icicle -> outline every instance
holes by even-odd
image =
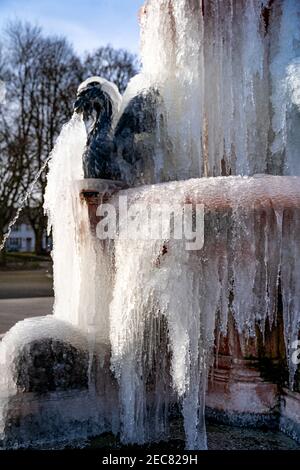
[[[281,285],[282,293],[283,313],[284,331],[286,352],[289,370],[289,384],[291,389],[293,389],[294,377],[298,366],[293,362],[292,358],[294,350],[292,347],[293,342],[297,340],[300,328],[300,300],[299,296],[300,288],[300,271],[299,267],[300,245],[299,241],[300,225],[300,211],[299,207],[293,207],[284,209],[283,220],[282,249],[281,270]]]
[[[45,209],[49,219],[49,231],[52,227],[53,246],[54,278],[55,301],[53,313],[62,319],[78,325],[78,313],[80,282],[80,272],[78,254],[78,227],[74,209],[79,203],[79,195],[73,183],[83,177],[82,162],[82,156],[86,140],[86,135],[83,121],[75,115],[63,129],[52,152],[52,159],[49,165],[48,181],[45,196]]]
[[[300,175],[299,142],[300,127],[299,108],[299,76],[300,68],[299,64],[300,50],[300,5],[298,1],[292,0],[286,0],[281,3],[282,15],[274,18],[274,41],[277,46],[273,51],[270,68],[272,83],[272,94],[271,98],[273,111],[272,126],[274,137],[271,148],[272,166],[272,172],[283,172],[288,175]]]

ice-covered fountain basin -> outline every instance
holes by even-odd
[[[193,202],[203,203],[208,210],[215,209],[222,209],[238,207],[250,208],[255,206],[255,204],[268,205],[271,201],[280,209],[284,208],[291,205],[294,207],[299,206],[300,182],[300,177],[287,177],[259,174],[252,177],[244,176],[218,177],[202,178],[152,185],[151,190],[154,196],[163,198],[165,192],[172,195],[176,198],[175,192]],[[149,186],[138,188],[133,188],[127,191],[128,195],[135,193],[141,195],[149,192]]]
[[[169,340],[172,352],[171,367],[173,385],[180,394],[198,387],[197,378],[201,374],[207,351],[212,351],[214,339],[218,358],[216,369],[221,369],[215,380],[216,388],[208,396],[209,407],[242,415],[241,422],[248,422],[244,414],[265,415],[278,411],[280,394],[290,375],[289,385],[296,395],[295,402],[299,403],[299,375],[294,382],[297,365],[292,361],[293,346],[299,335],[300,307],[299,303],[300,277],[297,261],[300,255],[300,178],[263,175],[250,177],[225,177],[193,179],[128,189],[114,194],[108,201],[118,209],[119,196],[127,196],[129,208],[137,202],[151,208],[151,204],[203,204],[205,209],[204,228],[204,245],[200,250],[187,252],[181,240],[163,239],[159,242],[126,240],[115,240],[115,279],[113,300],[110,312],[113,361],[121,375],[121,383],[129,384],[131,375],[140,373],[139,358],[146,343],[138,340],[149,326],[149,317],[163,314],[167,319]],[[98,220],[96,211],[102,197],[83,191],[82,195],[87,199],[91,224],[94,229]],[[262,376],[261,363],[276,364],[273,372]],[[226,338],[220,355],[218,338],[220,333]],[[198,403],[186,413],[195,416]],[[124,389],[120,394],[129,398]],[[206,386],[201,378],[200,387]],[[197,370],[198,359],[202,365]]]
[[[150,202],[166,203],[175,201],[199,203],[204,203],[206,210],[223,210],[240,207],[246,209],[258,207],[266,208],[271,206],[276,210],[281,210],[285,208],[300,208],[300,176],[277,176],[262,174],[252,176],[237,176],[200,178],[142,186],[119,191],[116,197],[127,195],[129,203],[139,200]],[[96,199],[97,193],[100,197],[104,194],[114,193],[121,187],[123,182],[93,179],[77,181],[77,187],[90,204],[100,204],[102,199]],[[111,199],[112,204],[116,201]]]
[[[154,204],[166,204],[178,206],[185,204],[203,204],[205,209],[204,226],[204,244],[202,249],[185,253],[184,245],[181,240],[161,240],[156,243],[147,240],[142,244],[133,240],[115,240],[117,269],[131,257],[143,256],[139,250],[144,250],[144,258],[154,258],[153,268],[148,274],[153,282],[160,277],[159,267],[168,272],[177,270],[179,279],[178,286],[182,291],[182,295],[190,296],[185,276],[193,276],[201,291],[197,293],[197,305],[192,309],[199,308],[200,314],[212,319],[210,335],[212,335],[216,317],[220,322],[222,331],[226,334],[228,313],[232,314],[239,332],[255,337],[257,324],[263,332],[267,319],[270,328],[277,317],[279,308],[284,320],[284,338],[291,376],[291,381],[296,369],[291,360],[292,344],[298,337],[300,310],[300,275],[297,261],[300,255],[300,177],[257,175],[252,177],[222,177],[194,179],[183,181],[144,186],[119,191],[107,199],[118,210],[120,196],[127,196],[128,208],[137,203],[143,203],[146,208]],[[97,209],[103,200],[103,194],[97,194],[102,183],[95,180],[94,191],[91,192],[92,180],[87,191],[81,182],[82,197],[87,200],[91,225],[94,230],[98,220]],[[167,280],[169,289],[175,288],[175,279]],[[131,268],[142,269],[138,263]],[[156,289],[156,295],[160,296],[160,291]],[[176,320],[180,321],[180,311]]]
[[[226,248],[225,245],[230,239],[233,243],[237,238],[253,245],[261,230],[271,229],[271,233],[267,234],[270,238],[279,236],[277,243],[281,243],[283,228],[297,223],[299,219],[300,201],[300,177],[280,176],[275,176],[259,174],[252,177],[241,176],[221,177],[195,179],[150,185],[122,190],[122,183],[102,180],[82,180],[77,182],[77,187],[81,194],[81,198],[87,202],[91,226],[93,233],[100,219],[98,209],[101,204],[108,202],[116,207],[118,213],[120,196],[127,198],[128,208],[137,203],[143,204],[149,211],[150,216],[151,205],[183,206],[185,204],[203,204],[205,212],[205,248],[214,245],[218,245],[219,249]],[[249,252],[244,245],[245,250],[242,256],[246,257]],[[215,216],[219,220],[213,220]],[[263,261],[258,258],[257,262]],[[231,234],[230,229],[234,229]]]
[[[112,430],[116,433],[123,429],[125,441],[137,442],[157,439],[168,435],[167,421],[171,403],[185,399],[183,406],[186,434],[192,435],[197,410],[205,404],[189,395],[189,390],[207,389],[205,376],[211,363],[210,354],[215,343],[217,357],[205,401],[212,417],[237,424],[255,424],[279,425],[293,436],[300,438],[299,373],[293,385],[294,367],[291,346],[299,331],[299,277],[297,262],[300,255],[300,192],[299,177],[255,176],[195,179],[120,190],[119,184],[94,180],[76,182],[77,194],[81,193],[81,209],[76,212],[76,227],[82,235],[77,254],[81,266],[79,287],[83,300],[76,311],[74,304],[66,303],[63,310],[58,303],[52,322],[49,318],[35,323],[34,342],[28,332],[29,321],[14,328],[4,343],[15,345],[11,340],[16,332],[22,347],[13,347],[9,359],[3,358],[4,377],[14,379],[12,364],[20,364],[20,359],[26,356],[28,367],[22,374],[22,387],[5,384],[5,405],[2,409],[1,426],[6,446],[64,439],[81,437]],[[149,208],[153,202],[170,204],[199,203],[205,206],[204,245],[199,251],[186,251],[183,240],[114,240],[110,243],[103,242],[89,232],[87,214],[94,229],[98,221],[97,208],[107,201],[118,209],[119,195],[127,196],[129,208],[134,202],[142,202]],[[53,361],[46,366],[53,369],[55,389],[45,390],[46,382],[41,382],[40,367],[50,351]],[[82,339],[79,349],[56,323],[63,319],[65,330],[70,322]],[[285,362],[285,356],[288,360],[291,380],[288,392],[281,378],[287,371],[286,363],[278,370],[279,361]],[[103,317],[109,320],[109,335],[98,344],[97,331],[103,332]],[[261,368],[267,359],[274,370],[266,377]],[[71,368],[69,378],[60,381],[66,365]],[[103,272],[110,277],[104,286],[98,275]],[[71,365],[77,357],[81,358],[76,369]],[[71,294],[77,289],[70,283]],[[57,288],[63,287],[58,277]],[[200,428],[199,435],[204,436],[204,429]],[[41,420],[41,413],[49,418]],[[91,269],[92,259],[96,265]],[[86,337],[85,324],[89,332]],[[57,337],[56,328],[61,332]]]

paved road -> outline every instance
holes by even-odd
[[[45,268],[44,270],[20,271],[0,271],[0,299],[32,298],[41,297],[49,297],[53,296],[52,279],[49,273]]]
[[[52,313],[53,299],[52,279],[46,268],[41,270],[21,271],[0,271],[0,335],[9,330],[15,323],[28,317],[46,315]]]
[[[54,301],[53,297],[44,297],[42,298],[8,299],[0,299],[0,335],[4,333],[10,329],[15,323],[28,317],[47,315],[52,313],[53,301]]]

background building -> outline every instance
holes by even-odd
[[[33,230],[31,225],[24,215],[14,226],[8,239],[6,246],[6,250],[10,252],[35,252],[35,234]],[[45,233],[42,243],[44,251],[49,251],[47,238]]]

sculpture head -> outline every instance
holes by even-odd
[[[91,77],[82,83],[79,87],[77,93],[77,98],[74,104],[74,112],[82,115],[87,133],[87,144],[83,156],[83,162],[84,174],[86,178],[94,178],[115,179],[116,172],[115,168],[116,164],[113,160],[113,151],[112,130],[115,118],[117,118],[120,108],[122,98],[116,85],[100,77]]]
[[[82,114],[85,122],[88,128],[87,130],[90,131],[92,127],[96,124],[100,116],[104,114],[107,119],[111,122],[114,116],[116,115],[120,108],[121,100],[121,96],[116,85],[103,78],[95,76],[84,81],[79,87],[77,93],[77,98],[74,104],[74,111],[79,114]]]

